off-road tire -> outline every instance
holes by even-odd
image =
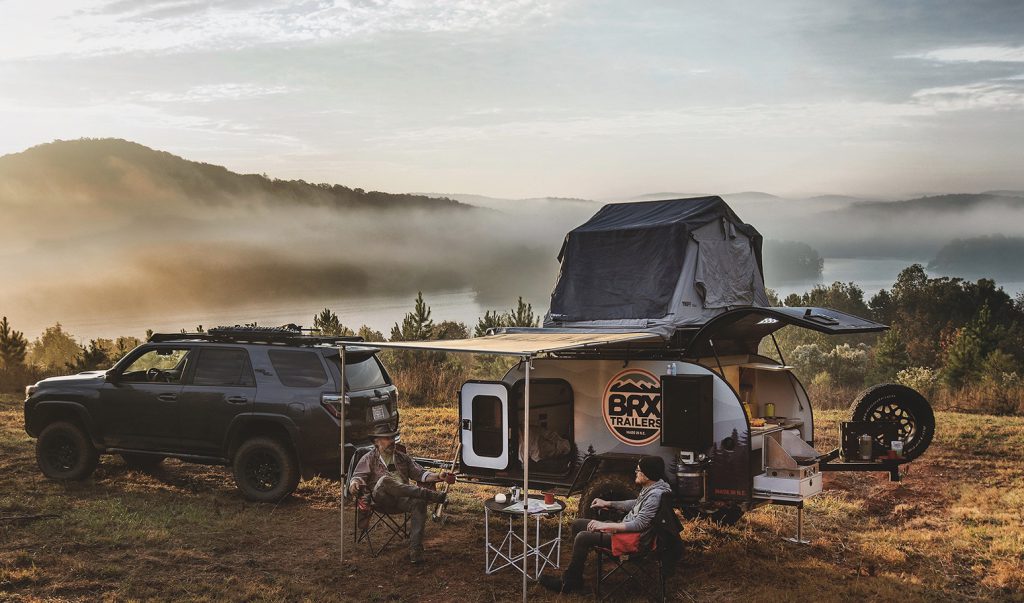
[[[246,499],[255,502],[277,502],[290,495],[298,485],[300,477],[299,465],[292,451],[278,439],[264,436],[258,436],[246,440],[238,449],[233,460],[233,468],[236,485]]]
[[[596,497],[609,501],[627,500],[637,498],[639,490],[632,478],[624,474],[611,473],[600,475],[593,479],[583,491],[579,502],[578,517],[583,518],[598,519],[599,510],[590,508],[592,502]]]
[[[167,457],[158,455],[137,454],[129,453],[122,453],[121,456],[127,466],[134,470],[154,470]]]
[[[894,420],[900,423],[899,437],[904,441],[903,457],[907,460],[913,460],[925,452],[934,437],[936,425],[934,414],[929,402],[919,393],[911,388],[898,384],[880,384],[872,387],[859,394],[851,406],[852,421],[869,421]]]
[[[95,470],[98,464],[98,453],[85,430],[75,423],[60,421],[47,425],[40,433],[36,443],[36,451],[37,465],[46,477],[58,480],[82,480],[90,476]]]

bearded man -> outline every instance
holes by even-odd
[[[409,560],[413,565],[423,563],[423,548],[422,543],[428,503],[444,503],[447,497],[446,493],[416,486],[409,482],[430,483],[448,480],[447,473],[436,473],[426,470],[407,454],[396,449],[395,442],[398,432],[390,430],[383,424],[370,434],[375,448],[364,455],[356,465],[349,488],[353,495],[368,496],[376,510],[387,514],[410,513]],[[362,515],[359,529],[366,529],[370,515]]]

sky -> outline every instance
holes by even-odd
[[[76,1],[0,0],[0,155],[58,139],[118,137],[236,171],[394,192],[471,193],[511,198],[558,196],[606,199],[666,191],[700,194],[761,190],[783,195],[842,194],[905,198],[925,193],[1024,189],[1024,4],[1018,0],[801,1],[745,2],[499,0],[347,1],[237,0]]]

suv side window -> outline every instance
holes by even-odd
[[[192,385],[205,386],[241,386],[250,387],[255,386],[255,380],[251,367],[248,354],[244,349],[205,348],[201,351],[192,380]]]
[[[179,348],[164,347],[145,351],[135,358],[127,368],[120,374],[120,379],[125,382],[139,382],[180,383],[189,357],[193,356],[188,348]]]
[[[289,387],[317,387],[327,383],[328,378],[318,353],[310,351],[298,351],[270,350],[268,355],[281,383]]]

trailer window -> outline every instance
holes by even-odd
[[[472,404],[473,430],[472,428],[473,449],[476,454],[483,457],[497,458],[502,454],[504,446],[503,435],[505,431],[503,423],[502,402],[497,396],[480,395],[473,398]]]

